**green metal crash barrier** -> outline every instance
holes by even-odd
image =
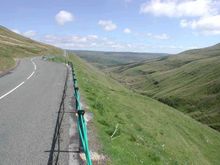
[[[72,71],[73,84],[74,90],[75,101],[76,107],[76,111],[78,115],[77,116],[77,125],[79,134],[82,147],[86,157],[87,165],[92,165],[92,161],[91,160],[89,148],[88,141],[87,130],[86,123],[84,118],[84,114],[85,112],[82,108],[80,101],[80,94],[77,80],[76,75],[74,71],[73,65],[72,62],[68,62],[68,65],[71,67]]]

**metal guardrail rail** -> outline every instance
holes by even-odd
[[[87,130],[86,123],[84,118],[84,114],[85,112],[82,108],[80,101],[80,94],[79,90],[78,83],[75,72],[74,71],[73,63],[72,62],[68,62],[68,64],[71,68],[72,72],[73,83],[74,93],[76,105],[77,121],[77,125],[79,134],[82,147],[85,154],[86,159],[87,163],[87,165],[92,165],[92,161],[91,159],[89,147],[88,142]]]

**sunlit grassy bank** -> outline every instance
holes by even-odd
[[[74,55],[70,55],[70,59],[74,64],[79,83],[80,89],[86,101],[94,115],[93,123],[94,123],[98,130],[98,136],[103,146],[103,152],[110,157],[111,161],[110,163],[119,165],[124,164],[201,164],[218,164],[220,161],[220,133],[194,120],[173,108],[147,97],[134,93],[95,68]],[[115,135],[111,137],[117,125],[118,125],[118,129]]]

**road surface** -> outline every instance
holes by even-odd
[[[53,160],[58,157],[53,156],[51,149],[58,149],[52,147],[54,139],[55,129],[57,124],[57,120],[60,109],[61,100],[62,100],[65,81],[66,78],[67,68],[64,64],[60,64],[44,61],[39,58],[30,59],[30,57],[22,60],[17,68],[10,73],[0,78],[0,165],[30,165],[34,164],[39,165],[43,165],[48,164],[48,160],[52,158]],[[69,157],[68,153],[69,141],[69,127],[75,128],[69,121],[69,116],[64,115],[63,126],[61,126],[62,131],[61,131],[60,135],[64,136],[60,138],[62,142],[61,145],[64,155],[60,154],[61,160],[58,164],[69,164]],[[71,101],[65,103],[67,111],[71,111],[72,106],[67,104]],[[66,86],[69,86],[68,82]]]

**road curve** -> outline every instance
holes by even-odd
[[[22,60],[17,68],[11,73],[0,78],[0,164],[2,165],[19,164],[25,165],[38,164],[47,164],[49,153],[46,151],[50,151],[55,125],[57,118],[57,112],[58,112],[62,96],[67,68],[62,64],[53,63],[44,61],[39,58],[32,59],[28,58]]]

